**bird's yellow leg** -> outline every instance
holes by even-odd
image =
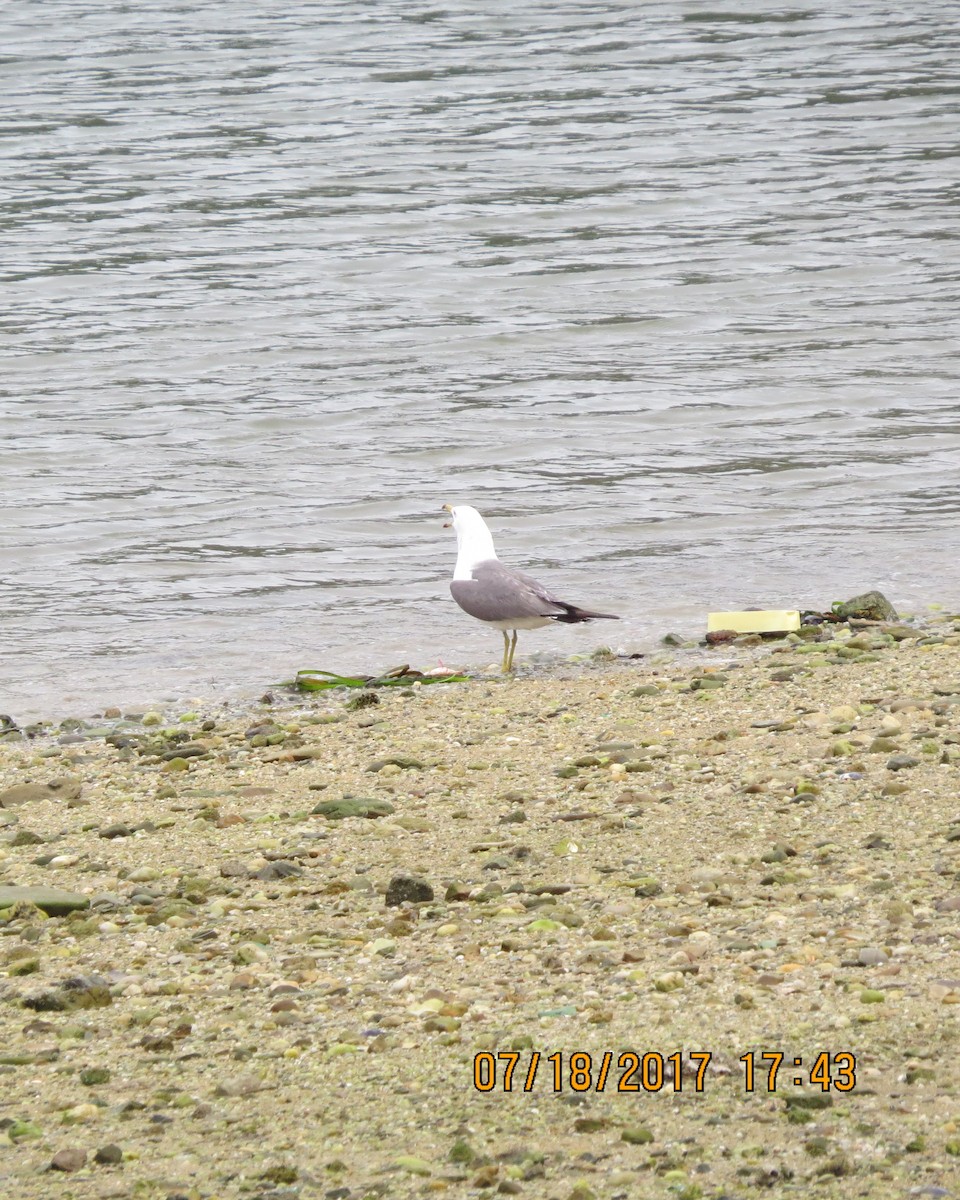
[[[507,670],[512,671],[514,667],[514,658],[518,637],[518,631],[514,629],[510,645],[510,650]]]
[[[502,663],[502,673],[507,673],[510,669],[510,641],[506,630],[502,630],[504,641],[504,649]]]

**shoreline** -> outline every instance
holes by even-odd
[[[689,1199],[765,1188],[901,1196],[914,1186],[947,1187],[960,1166],[957,940],[960,876],[960,620],[945,615],[903,635],[841,626],[789,642],[643,660],[551,664],[528,675],[353,694],[318,693],[250,708],[157,714],[156,725],[102,718],[103,729],[54,730],[32,739],[0,743],[0,1054],[8,1153],[0,1153],[0,1191],[41,1198],[57,1155],[77,1199],[156,1195],[413,1196],[661,1194]],[[489,1093],[474,1088],[474,1056],[514,1052],[526,1080],[535,1054],[560,1053],[561,1092],[548,1071],[505,1093],[501,1059]],[[599,1065],[632,1050],[663,1056],[659,1091],[599,1089]],[[4,886],[60,888],[74,897],[76,912],[49,916],[29,903],[4,907]],[[571,1088],[574,1051],[592,1055],[592,1086]],[[710,1053],[700,1081],[685,1058],[679,1092],[671,1054]],[[772,1092],[762,1051],[786,1056]],[[856,1085],[842,1091],[843,1053],[854,1056]],[[830,1087],[810,1080],[826,1052]],[[753,1093],[743,1074],[756,1056]]]

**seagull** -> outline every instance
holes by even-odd
[[[450,590],[455,601],[466,613],[502,632],[504,641],[502,672],[512,672],[519,629],[539,628],[554,622],[574,624],[596,619],[620,619],[614,615],[587,610],[561,600],[530,576],[502,564],[497,556],[491,534],[481,514],[471,506],[444,504],[443,509],[451,514],[453,527],[457,535],[458,555]]]

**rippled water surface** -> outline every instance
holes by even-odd
[[[757,605],[814,607],[875,585],[908,610],[936,600],[960,608],[960,242],[960,31],[954,3],[710,3],[416,4],[378,0],[99,4],[49,0],[8,6],[0,17],[2,368],[0,375],[0,709],[21,716],[176,696],[250,693],[302,666],[373,670],[399,661],[484,663],[500,654],[500,638],[459,613],[446,590],[455,549],[439,508],[446,501],[473,503],[487,515],[505,560],[528,568],[569,599],[622,612],[616,644],[644,650],[668,627],[696,634],[708,609]],[[525,634],[519,648],[591,649],[613,626]]]

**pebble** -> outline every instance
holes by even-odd
[[[33,904],[51,916],[60,916],[72,912],[88,908],[90,904],[90,897],[61,889],[38,886],[26,886],[0,885],[0,911],[21,903]]]
[[[86,1151],[79,1148],[64,1148],[55,1153],[49,1165],[49,1169],[62,1172],[72,1173],[81,1169],[86,1164]]]
[[[385,902],[387,906],[395,907],[405,903],[422,903],[434,900],[434,889],[424,880],[416,877],[405,875],[396,875],[390,882],[385,893]]]
[[[113,823],[100,829],[99,836],[104,839],[126,838],[132,836],[132,830],[126,825],[122,823]]]
[[[81,781],[71,778],[62,778],[40,783],[24,783],[13,785],[0,792],[0,809],[17,807],[24,804],[47,800],[65,801],[79,797],[81,792]]]
[[[383,800],[360,800],[344,798],[340,800],[325,801],[318,803],[312,811],[316,815],[325,816],[328,820],[335,821],[356,817],[374,819],[392,814],[394,810],[393,805]]]

